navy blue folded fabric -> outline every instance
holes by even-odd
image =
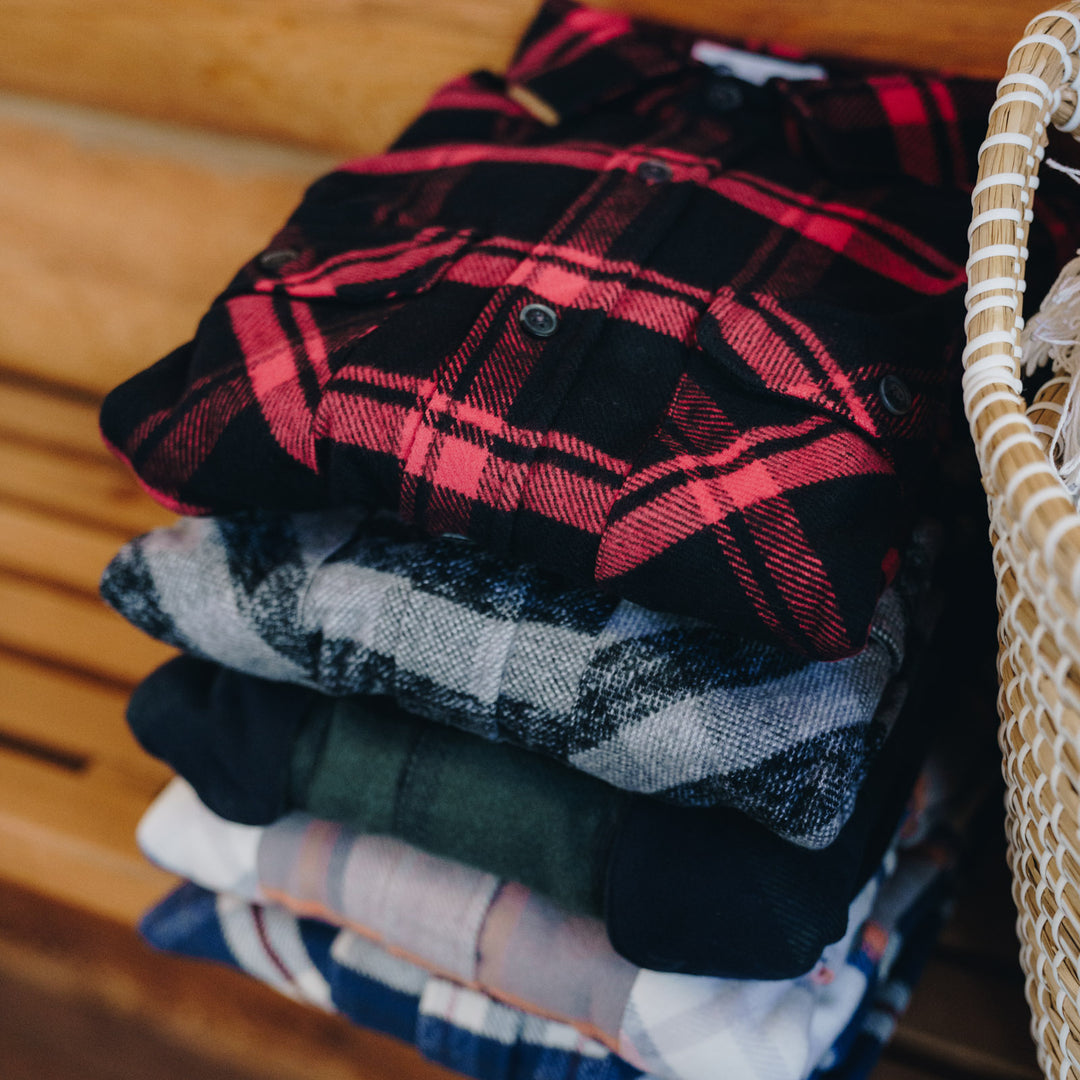
[[[247,824],[266,824],[288,812],[287,797],[293,746],[303,727],[314,696],[301,686],[243,678],[215,665],[179,656],[141,682],[130,697],[126,716],[136,736],[147,752],[168,762],[180,775],[192,778],[210,806],[225,819]]]

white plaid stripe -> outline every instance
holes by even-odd
[[[303,1001],[327,1011],[334,1011],[329,985],[311,960],[301,938],[296,919],[282,909],[272,906],[260,907],[228,894],[218,894],[217,910],[222,933],[231,951],[244,970],[289,997]]]

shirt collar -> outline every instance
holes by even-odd
[[[823,61],[830,78],[805,82],[777,80],[773,84],[793,140],[827,166],[850,178],[871,171],[884,177],[905,174],[928,183],[962,187],[973,185],[977,158],[994,92],[990,81],[895,70],[847,59]],[[522,39],[506,73],[509,94],[535,116],[550,125],[634,91],[647,82],[699,64],[690,54],[701,34],[630,17],[620,12],[589,8],[573,0],[546,0]],[[708,34],[709,38],[747,50],[747,44]]]
[[[546,0],[522,39],[506,73],[508,85],[527,91],[518,101],[532,97],[550,108],[552,121],[583,111],[629,92],[649,80],[676,72],[687,65],[695,34],[633,18],[622,13],[586,7],[571,0]]]

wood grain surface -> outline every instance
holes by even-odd
[[[44,906],[35,892],[10,885],[0,888],[0,1075],[38,1080],[312,1080],[453,1080],[456,1075],[423,1060],[415,1050],[393,1039],[361,1031],[340,1018],[296,1004],[235,971],[161,955],[139,941],[130,927],[61,901]]]
[[[100,394],[189,337],[206,306],[239,266],[264,245],[299,198],[304,186],[330,165],[332,159],[252,141],[181,130],[72,107],[0,98],[0,279],[0,357],[5,368]]]
[[[0,38],[0,87],[223,131],[245,132],[345,153],[369,153],[386,145],[440,83],[475,67],[502,70],[539,3],[532,0],[5,0]],[[718,34],[786,42],[805,49],[921,66],[935,66],[991,77],[1003,70],[1005,56],[1025,25],[1045,4],[996,0],[947,4],[932,0],[822,0],[811,5],[797,0],[611,0],[605,5]]]

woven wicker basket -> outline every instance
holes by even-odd
[[[1010,55],[980,155],[979,179],[973,194],[964,400],[988,498],[999,611],[1000,737],[1007,788],[1009,853],[1027,995],[1040,1064],[1046,1077],[1080,1079],[1080,779],[1080,515],[1051,462],[1048,446],[1069,382],[1059,377],[1043,388],[1028,411],[1019,380],[1019,332],[1028,225],[1050,123],[1067,132],[1080,126],[1076,92],[1080,81],[1080,1],[1036,17]]]

